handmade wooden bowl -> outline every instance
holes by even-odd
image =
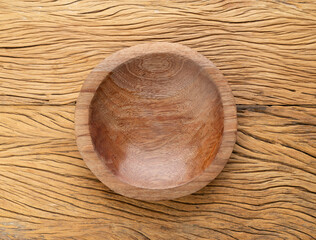
[[[77,102],[75,118],[75,127],[78,147],[87,165],[96,176],[106,185],[117,193],[133,198],[144,200],[159,200],[175,198],[193,193],[206,185],[220,173],[229,158],[235,143],[237,123],[236,116],[236,108],[231,90],[220,71],[206,58],[192,49],[179,44],[161,43],[142,44],[121,50],[108,57],[92,71],[85,81]]]

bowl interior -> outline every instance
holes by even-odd
[[[213,160],[220,146],[224,125],[223,108],[219,92],[211,78],[202,67],[186,57],[169,53],[153,53],[134,58],[120,65],[107,75],[98,88],[91,102],[89,116],[89,127],[92,140],[95,150],[106,166],[119,179],[124,182],[137,187],[152,189],[165,189],[179,186],[191,181],[205,170]]]

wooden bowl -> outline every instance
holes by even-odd
[[[117,193],[133,198],[144,200],[159,200],[175,198],[190,194],[204,187],[220,173],[229,158],[236,140],[237,121],[236,116],[236,108],[231,90],[220,71],[206,58],[192,49],[179,44],[159,42],[139,45],[121,50],[108,57],[93,70],[85,81],[77,101],[75,120],[75,127],[78,147],[87,165],[96,176],[106,185]]]

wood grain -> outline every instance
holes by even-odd
[[[58,2],[52,1],[39,2],[33,1],[0,1],[1,15],[0,61],[1,65],[0,76],[2,80],[0,87],[1,104],[74,104],[78,96],[83,81],[89,72],[104,58],[117,50],[143,42],[156,41],[178,42],[193,48],[207,57],[219,67],[230,83],[238,104],[305,104],[315,101],[315,61],[316,9],[312,1],[302,3],[283,1],[263,1],[247,0],[235,2],[227,1],[148,1],[142,0],[137,2],[130,0],[118,1],[77,1],[63,0]]]
[[[265,106],[239,106],[238,113],[239,127],[237,141],[233,155],[219,177],[206,187],[192,195],[171,201],[162,201],[153,203],[134,200],[115,194],[97,180],[83,162],[76,148],[73,123],[74,106],[17,106],[13,107],[1,106],[0,111],[2,119],[0,129],[1,160],[0,165],[0,233],[1,239],[54,239],[58,238],[91,239],[107,237],[109,239],[170,239],[170,235],[175,239],[252,239],[256,238],[271,239],[313,239],[315,235],[316,168],[315,161],[316,124],[315,119],[316,107]]]
[[[192,49],[180,44],[161,42],[155,43],[140,44],[114,53],[94,68],[85,81],[77,100],[75,116],[75,129],[78,148],[85,162],[98,179],[111,189],[125,196],[142,200],[168,200],[188,195],[199,190],[210,182],[222,171],[232,152],[236,139],[237,122],[236,115],[236,105],[230,88],[222,73],[205,57]]]
[[[147,1],[143,0],[101,1],[78,0],[42,1],[10,1],[0,0],[0,219],[0,239],[171,239],[316,239],[316,165],[316,107],[315,103],[316,85],[316,1],[273,0],[207,1]],[[223,72],[233,91],[238,107],[238,127],[237,144],[230,160],[217,179],[195,194],[175,200],[154,203],[128,199],[112,192],[96,179],[84,163],[76,147],[74,133],[74,106],[82,84],[88,73],[103,59],[119,49],[148,41],[164,41],[181,43],[198,51],[209,58]]]

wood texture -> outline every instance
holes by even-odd
[[[75,129],[78,148],[84,160],[93,173],[107,186],[122,195],[142,200],[164,200],[178,198],[198,191],[216,177],[223,169],[232,152],[236,139],[237,122],[236,115],[236,107],[231,90],[221,72],[205,57],[192,49],[180,44],[161,42],[155,43],[140,44],[114,53],[94,68],[85,81],[77,100],[75,118]]]
[[[9,1],[0,1],[1,14],[0,19],[2,36],[0,40],[2,69],[0,77],[5,80],[0,87],[0,94],[2,98],[2,104],[74,104],[77,98],[84,79],[91,70],[109,54],[122,48],[135,45],[142,42],[155,41],[179,42],[195,49],[210,59],[224,73],[231,85],[238,104],[305,104],[315,101],[313,89],[315,89],[315,60],[316,10],[312,1],[303,3],[284,1],[240,1],[232,3],[228,1],[216,1],[212,2],[202,1],[148,1],[142,0],[136,3],[132,1],[69,1],[71,0],[37,2]]]
[[[1,222],[0,226],[2,239],[51,239],[71,237],[78,239],[94,239],[106,236],[110,239],[134,238],[139,239],[170,239],[170,235],[177,239],[253,239],[261,237],[265,239],[313,239],[315,235],[315,206],[316,196],[315,191],[316,181],[315,177],[316,107],[274,106],[268,107],[262,106],[252,107],[239,105],[238,118],[239,124],[237,142],[233,155],[221,174],[210,184],[195,194],[175,200],[152,203],[134,200],[115,194],[98,181],[84,164],[76,147],[73,120],[74,106],[14,106],[1,106],[0,111],[1,115],[0,164],[1,173],[0,180],[1,197],[0,208]]]
[[[0,153],[0,239],[221,239],[315,239],[316,225],[316,178],[315,153],[316,146],[315,63],[316,5],[314,1],[169,1],[88,1],[72,0],[50,1],[4,1],[0,2]],[[237,143],[231,158],[221,174],[210,184],[195,194],[175,200],[152,203],[128,199],[112,192],[96,179],[84,163],[76,147],[74,132],[74,118],[75,102],[82,84],[88,73],[103,59],[114,51],[146,41],[161,41],[184,43],[205,55],[218,66],[230,83],[238,105],[238,126]]]

